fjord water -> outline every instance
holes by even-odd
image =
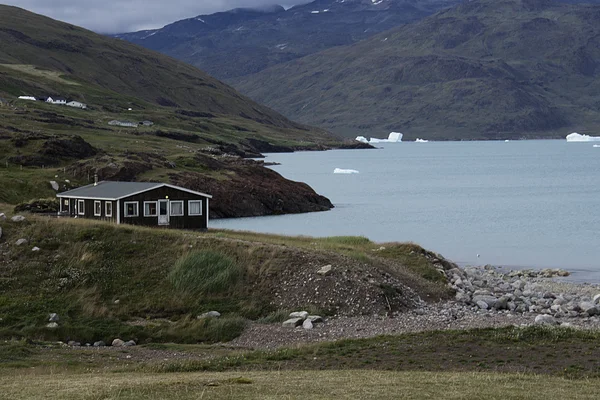
[[[210,221],[211,227],[296,235],[322,236],[343,235],[363,235],[376,242],[413,241],[460,264],[491,264],[515,268],[563,268],[573,272],[572,279],[578,281],[600,282],[600,148],[594,148],[592,143],[572,143],[553,141],[386,143],[376,150],[339,150],[323,152],[301,152],[290,154],[268,154],[265,161],[282,163],[271,168],[289,179],[305,182],[334,203],[335,208],[329,212]],[[333,174],[335,168],[359,170],[359,174]]]

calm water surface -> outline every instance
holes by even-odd
[[[600,282],[600,148],[594,148],[592,143],[568,143],[564,141],[512,141],[508,142],[460,142],[390,143],[377,150],[343,150],[286,154],[268,154],[266,160],[282,163],[272,167],[286,178],[305,182],[334,203],[335,208],[327,212],[280,216],[219,220],[211,220],[211,227],[297,235],[323,236],[342,235],[363,235],[377,242],[396,241],[413,241],[459,263],[470,264],[493,264],[511,267],[560,267],[574,272],[573,280]],[[333,174],[335,168],[359,170],[359,174]]]

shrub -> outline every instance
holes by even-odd
[[[32,200],[28,202],[24,202],[17,205],[14,209],[15,213],[23,212],[40,213],[57,213],[59,209],[59,204],[58,199],[54,198],[48,199],[40,199]]]
[[[209,294],[217,294],[225,292],[238,281],[242,274],[242,269],[229,257],[214,251],[196,251],[183,256],[176,262],[174,268],[169,275],[169,280],[177,290],[185,294],[198,296]]]

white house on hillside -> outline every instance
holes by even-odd
[[[58,97],[52,98],[54,97],[48,97],[46,101],[48,103],[61,105],[65,105],[67,104],[67,100],[63,98]]]
[[[76,101],[71,101],[65,104],[68,106],[82,109],[86,109],[87,108],[86,104]]]

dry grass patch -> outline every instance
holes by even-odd
[[[600,379],[578,381],[552,377],[517,374],[460,373],[401,372],[362,371],[293,371],[269,372],[201,373],[153,374],[79,374],[75,375],[57,374],[39,375],[24,373],[13,373],[0,377],[3,397],[15,400],[26,399],[164,399],[293,399],[297,398],[308,399],[429,399],[433,398],[456,399],[567,399],[595,399],[600,391]]]

